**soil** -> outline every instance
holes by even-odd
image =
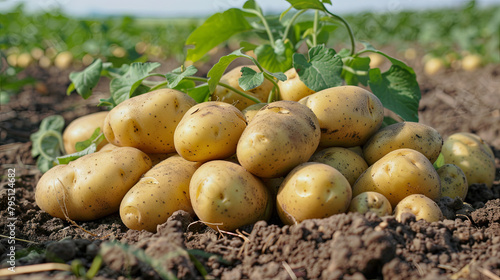
[[[76,223],[52,217],[38,208],[34,199],[34,190],[40,174],[31,155],[30,134],[38,129],[40,121],[49,115],[61,114],[68,123],[77,117],[100,110],[96,105],[99,98],[106,97],[107,87],[105,81],[98,86],[93,97],[85,101],[76,94],[66,96],[69,70],[29,68],[22,74],[35,77],[39,82],[36,86],[27,86],[6,105],[2,105],[0,117],[0,162],[3,170],[0,193],[0,226],[3,230],[0,242],[0,267],[11,267],[8,262],[12,244],[9,236],[15,236],[16,268],[33,264],[58,262],[76,265],[78,260],[81,269],[88,270],[94,261],[102,258],[102,264],[94,279],[220,279],[477,279],[500,279],[500,93],[500,65],[490,65],[472,72],[449,69],[431,77],[421,73],[422,66],[416,61],[409,64],[415,68],[422,92],[422,98],[419,111],[420,121],[435,128],[445,137],[455,132],[466,131],[478,134],[490,144],[496,155],[497,174],[494,186],[490,189],[483,185],[471,185],[465,203],[459,200],[443,199],[439,203],[446,217],[443,221],[431,223],[422,220],[416,221],[413,215],[405,215],[400,223],[391,216],[379,217],[370,213],[363,215],[355,213],[341,214],[324,219],[308,220],[293,226],[283,225],[275,218],[267,222],[261,221],[233,232],[218,232],[196,221],[185,212],[175,212],[166,223],[159,225],[156,233],[128,230],[123,224],[117,214],[91,222]],[[15,169],[15,221],[7,219],[8,195],[7,174],[9,169]],[[46,271],[5,278],[20,279],[65,279],[74,277],[72,273],[65,271]],[[166,69],[174,69],[176,65],[164,65]]]

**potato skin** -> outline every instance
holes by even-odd
[[[67,210],[66,214],[68,218],[77,221],[88,221],[103,217],[118,211],[121,200],[129,190],[151,166],[151,161],[147,155],[138,149],[130,147],[120,147],[112,150],[102,151],[84,156],[66,165],[57,165],[45,173],[38,182],[35,193],[36,203],[42,210],[57,218],[66,219],[63,209]]]
[[[176,210],[183,210],[194,216],[194,211],[191,204],[189,194],[189,184],[192,176],[201,163],[189,161],[178,155],[173,155],[154,166],[129,190],[121,202],[120,207],[120,215],[123,222],[128,228],[136,230],[144,230],[152,232],[156,232],[157,225],[164,223]]]
[[[77,152],[74,145],[78,142],[84,141],[90,138],[94,132],[98,127],[103,131],[105,117],[108,115],[108,111],[103,111],[86,115],[78,118],[72,121],[65,129],[62,136],[65,150],[67,154],[71,154]],[[99,150],[109,142],[104,138],[97,147],[97,150]]]
[[[277,200],[277,208],[279,216],[282,222],[289,225],[302,222],[303,220],[317,218],[325,218],[335,214],[345,213],[349,206],[352,196],[351,186],[345,177],[336,169],[326,164],[313,162],[306,162],[293,169],[285,178],[278,191]]]
[[[249,123],[260,109],[266,105],[268,104],[266,103],[258,103],[251,105],[242,110],[243,115],[244,115],[247,122],[248,123]]]
[[[392,214],[392,207],[388,199],[383,195],[379,193],[375,192],[367,191],[369,192],[364,192],[359,194],[352,199],[349,207],[348,212],[357,212],[363,214],[367,212],[372,212],[376,214],[380,217],[390,215]]]
[[[420,194],[414,194],[406,197],[399,202],[394,210],[395,219],[401,222],[401,217],[403,213],[411,213],[415,215],[417,220],[425,219],[428,222],[436,222],[444,219],[443,213],[435,201],[424,195]]]
[[[437,130],[425,124],[413,122],[401,122],[390,125],[379,130],[363,145],[363,154],[368,164],[371,165],[388,153],[394,150],[402,148],[408,148],[416,150],[423,154],[433,163],[436,161],[440,153],[443,143],[443,139]]]
[[[211,101],[198,104],[189,109],[179,123],[174,133],[174,142],[177,153],[186,159],[192,161],[205,161],[217,159],[223,159],[231,156],[236,153],[236,146],[241,135],[247,124],[244,116],[241,111],[234,106],[223,102]]]
[[[413,194],[423,194],[434,200],[441,198],[440,179],[431,162],[420,152],[410,149],[405,148],[393,151],[384,156],[368,168],[358,179],[353,186],[353,195],[355,196],[363,192],[370,191],[378,192],[382,194],[390,201],[393,208],[397,205],[397,203],[407,196]]]
[[[364,159],[360,155],[353,151],[346,148],[338,147],[330,147],[318,151],[314,153],[311,157],[309,161],[312,162],[318,162],[327,164],[335,168],[343,174],[352,186],[358,178],[368,167],[368,165]]]
[[[463,171],[457,165],[451,164],[446,164],[437,169],[437,172],[440,178],[441,182],[441,187],[442,197],[447,196],[454,199],[454,198],[459,197],[463,200],[465,200],[468,190],[468,183],[465,175]]]
[[[442,152],[445,163],[454,164],[458,166],[465,174],[469,185],[474,184],[485,184],[490,188],[492,187],[496,171],[494,154],[486,142],[477,135],[472,133],[460,132],[451,135],[443,142]]]
[[[174,132],[177,125],[187,111],[196,104],[196,101],[186,94],[180,91],[172,89],[158,89],[126,100],[119,104],[111,110],[105,120],[104,133],[107,140],[114,145],[134,147],[139,149],[146,153],[168,153],[175,152],[174,141]]]
[[[190,198],[194,210],[199,219],[212,228],[230,231],[234,230],[242,226],[251,224],[261,220],[266,220],[270,217],[273,203],[270,192],[259,179],[247,171],[241,166],[232,162],[220,160],[214,160],[205,163],[198,168],[193,175],[189,187]]]
[[[301,81],[299,76],[297,73],[295,68],[291,68],[284,73],[287,77],[287,80],[283,81],[279,81],[278,84],[280,91],[280,96],[282,100],[298,101],[303,98],[312,94],[316,92],[309,88]]]
[[[239,140],[237,148],[237,157],[241,165],[250,172],[259,177],[270,178],[283,176],[296,166],[307,161],[317,148],[320,137],[319,123],[313,112],[305,106],[297,102],[291,101],[277,101],[268,104],[257,113],[242,134]]]
[[[212,101],[219,101],[228,103],[233,105],[240,110],[242,110],[251,105],[256,103],[248,99],[233,91],[221,86],[217,86],[211,98]],[[248,67],[256,71],[260,71],[257,66],[253,65],[243,65],[235,68],[226,73],[221,77],[220,82],[227,84],[239,90],[244,91],[240,86],[238,80],[242,75],[241,68]],[[248,91],[245,91],[248,94],[253,96],[257,98],[262,102],[267,102],[268,97],[271,91],[274,86],[273,83],[266,79],[265,79],[262,85]]]
[[[350,147],[363,145],[382,125],[384,114],[384,108],[380,100],[372,93],[360,87],[354,86],[340,86],[326,89],[303,98],[299,102],[310,108],[316,115],[319,121],[321,130],[321,139],[320,146],[327,147],[335,146],[342,147]]]

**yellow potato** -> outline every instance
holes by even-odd
[[[128,191],[151,167],[151,161],[147,155],[136,148],[128,147],[120,147],[112,150],[101,151],[84,156],[65,165],[58,165],[52,168],[41,177],[36,187],[35,195],[36,203],[42,210],[55,217],[63,219],[67,218],[77,221],[88,221],[103,217],[118,211],[122,199]]]
[[[360,87],[354,86],[341,86],[334,87],[317,92],[298,101],[310,108],[316,115],[319,121],[321,132],[321,139],[320,146],[327,147],[335,146],[342,147],[350,147],[362,145],[379,129],[382,124],[384,113],[384,108],[380,100],[372,93]]]
[[[291,68],[284,73],[287,77],[287,80],[283,81],[279,81],[278,84],[280,91],[280,96],[282,100],[298,101],[303,98],[316,92],[309,88],[301,81],[299,76],[297,73],[295,68]]]
[[[364,159],[360,155],[353,151],[346,148],[338,147],[330,147],[318,151],[314,153],[311,157],[309,161],[314,162],[318,162],[327,164],[333,167],[339,171],[344,175],[351,185],[353,185],[357,179],[368,167],[368,165]]]
[[[414,194],[406,197],[398,203],[394,210],[395,219],[401,222],[401,217],[403,213],[411,213],[415,215],[417,220],[423,219],[429,222],[436,222],[444,219],[443,213],[435,201],[424,195],[420,194]]]
[[[405,148],[393,151],[384,156],[368,168],[358,179],[353,186],[353,195],[356,196],[363,192],[370,191],[381,193],[391,202],[391,206],[395,207],[398,202],[409,195],[414,194],[423,194],[434,200],[438,200],[441,196],[440,179],[431,162],[420,152],[410,149]]]
[[[249,106],[242,110],[243,115],[244,115],[247,122],[248,123],[250,122],[260,109],[266,105],[268,104],[266,103],[258,103]]]
[[[285,178],[278,191],[277,200],[277,208],[279,216],[283,223],[291,225],[307,219],[320,218],[325,218],[335,214],[345,213],[349,206],[352,196],[351,186],[345,177],[336,169],[326,164],[313,162],[308,162],[300,165],[293,169]]]
[[[161,89],[139,95],[124,101],[111,110],[105,120],[104,133],[107,140],[114,145],[134,147],[139,149],[146,153],[168,153],[175,152],[174,141],[174,132],[179,122],[187,111],[196,104],[196,101],[186,94],[180,91],[172,89]]]
[[[242,110],[251,105],[256,103],[249,99],[237,93],[222,86],[217,86],[212,96],[212,101],[219,101],[228,103],[233,105],[240,110]],[[241,76],[241,67],[248,67],[254,69],[252,70],[261,71],[254,65],[243,65],[235,68],[224,74],[220,80],[220,82],[226,84],[235,88],[242,91],[244,90],[239,86],[238,80]],[[271,91],[274,86],[273,83],[266,79],[265,79],[262,85],[250,90],[244,92],[257,98],[262,102],[267,102],[268,97]]]
[[[94,113],[80,117],[72,121],[65,129],[62,136],[65,150],[67,154],[71,154],[77,152],[74,145],[78,142],[84,141],[90,138],[94,132],[98,127],[99,127],[103,133],[104,121],[109,111],[103,111],[101,112]],[[109,142],[105,139],[98,145],[96,150],[99,150]]]
[[[466,177],[463,171],[457,165],[451,164],[446,164],[437,169],[437,172],[440,178],[441,182],[441,192],[443,197],[446,196],[452,198],[461,197],[462,201],[465,200],[468,190],[468,185]]]
[[[416,150],[424,154],[433,164],[439,156],[443,144],[443,140],[440,134],[433,128],[424,124],[412,122],[401,122],[390,125],[379,130],[364,144],[363,153],[365,159],[369,165],[371,165],[388,153],[397,149],[404,148],[408,148]]]
[[[244,116],[241,111],[232,105],[224,102],[211,101],[198,104],[189,109],[179,123],[174,133],[174,142],[177,153],[187,160],[194,161],[204,161],[227,158],[235,154],[238,141],[243,131],[246,127],[246,121]]]
[[[496,172],[494,155],[491,149],[486,142],[478,136],[472,133],[460,132],[449,136],[443,143],[442,152],[445,163],[454,164],[458,166],[465,174],[469,185],[474,184],[485,184],[490,188],[492,187]]]
[[[123,222],[128,228],[136,230],[146,230],[151,232],[155,232],[158,225],[164,223],[176,210],[183,210],[194,215],[189,195],[189,184],[192,176],[201,163],[188,161],[178,155],[174,155],[159,163],[147,172],[144,175],[127,193],[120,204],[120,215]]]
[[[260,220],[266,220],[270,217],[273,206],[270,193],[261,181],[238,164],[232,162],[220,160],[213,160],[205,163],[198,168],[193,175],[189,188],[190,197],[193,208],[198,218],[212,228],[231,231],[243,226],[255,223]]]
[[[277,101],[268,104],[259,111],[243,132],[238,143],[237,150],[237,158],[242,166],[254,175],[265,178],[279,177],[283,176],[296,166],[307,161],[315,151],[318,145],[320,137],[320,132],[317,118],[311,110],[305,106],[297,102],[291,101]]]
[[[367,191],[369,192],[364,192],[359,194],[353,198],[349,206],[348,212],[357,212],[363,214],[367,212],[372,212],[376,214],[381,217],[392,214],[392,207],[388,199],[383,195],[379,193],[375,192]]]

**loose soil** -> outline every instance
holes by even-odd
[[[406,215],[400,223],[390,216],[381,218],[369,213],[363,215],[355,213],[335,215],[326,219],[308,220],[294,226],[283,226],[276,217],[267,222],[262,221],[234,232],[218,232],[196,221],[185,212],[178,211],[154,233],[126,229],[116,214],[93,222],[75,223],[52,217],[38,209],[34,199],[34,190],[40,175],[31,156],[29,135],[38,129],[40,121],[49,115],[61,114],[68,123],[77,117],[100,110],[95,105],[98,99],[106,96],[106,83],[101,84],[95,89],[96,94],[87,101],[74,94],[66,97],[69,71],[31,67],[22,74],[36,77],[40,84],[25,87],[8,105],[2,105],[0,117],[0,162],[3,170],[0,193],[0,227],[3,235],[0,241],[0,267],[9,267],[7,255],[10,251],[8,220],[7,170],[14,167],[16,175],[15,226],[16,267],[49,262],[79,263],[86,271],[99,254],[102,258],[102,265],[94,279],[156,279],[176,277],[182,279],[435,279],[500,279],[500,92],[500,65],[490,65],[472,72],[457,70],[446,70],[430,78],[421,72],[422,66],[416,61],[409,64],[415,68],[422,92],[422,99],[419,111],[421,122],[433,126],[445,137],[455,132],[466,131],[478,134],[490,144],[496,155],[497,174],[494,186],[490,189],[483,185],[472,185],[464,204],[461,200],[441,199],[440,205],[447,218],[439,222],[416,221],[413,215]],[[20,279],[65,279],[73,277],[71,273],[50,271],[5,278]],[[165,64],[163,70],[174,69],[176,65]]]

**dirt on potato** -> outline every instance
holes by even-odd
[[[185,212],[177,211],[166,223],[159,225],[157,233],[129,230],[123,224],[117,214],[96,221],[79,223],[54,218],[38,209],[34,199],[34,190],[40,175],[31,156],[30,134],[35,131],[43,117],[60,113],[68,123],[79,116],[98,111],[97,99],[106,96],[107,88],[105,83],[100,84],[92,98],[86,101],[75,94],[66,96],[69,72],[31,67],[23,74],[33,76],[45,84],[47,91],[40,92],[34,87],[28,86],[7,105],[2,105],[0,117],[0,162],[3,170],[0,193],[0,225],[2,236],[0,242],[0,266],[7,269],[12,243],[10,236],[15,236],[16,267],[49,262],[74,263],[75,259],[81,262],[81,267],[88,271],[97,255],[102,256],[102,264],[94,279],[165,279],[174,276],[181,279],[430,279],[498,279],[500,272],[500,98],[500,65],[490,65],[475,71],[448,70],[431,77],[423,74],[421,65],[415,62],[412,66],[416,70],[422,92],[420,107],[420,121],[436,129],[445,138],[455,132],[466,131],[478,134],[490,144],[495,152],[497,170],[495,183],[491,189],[483,185],[472,185],[465,200],[442,199],[439,204],[447,218],[439,222],[415,221],[414,216],[406,215],[400,223],[390,216],[380,218],[372,214],[340,214],[324,219],[307,220],[295,226],[283,226],[276,217],[267,222],[262,221],[234,232],[216,231],[196,221]],[[7,273],[6,279],[67,279],[71,273],[64,271],[44,271],[13,277]],[[16,169],[14,216],[9,216],[7,169]]]

